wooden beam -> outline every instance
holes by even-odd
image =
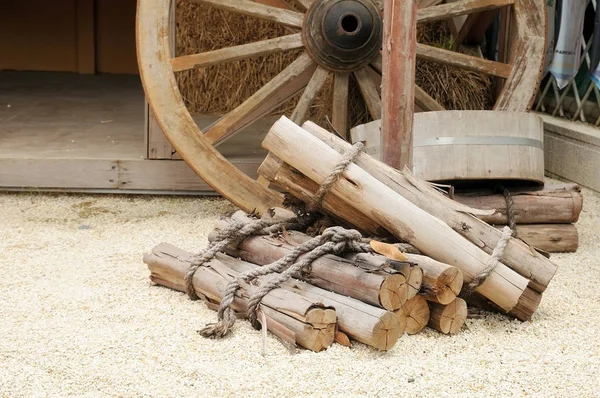
[[[384,0],[384,33],[382,51],[382,109],[381,113],[382,123],[381,135],[382,157],[383,162],[395,168],[400,169],[404,167],[412,168],[412,137],[414,106],[414,86],[416,62],[416,26],[417,4],[416,0],[399,1]]]

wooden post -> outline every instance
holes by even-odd
[[[400,1],[384,0],[384,31],[382,57],[383,61],[382,76],[382,123],[381,136],[382,158],[385,163],[399,170],[406,166],[412,169],[412,139],[414,104],[414,87],[416,52],[416,18],[417,4],[416,0]]]

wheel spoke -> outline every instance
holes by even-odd
[[[172,64],[174,72],[176,72],[230,62],[237,61],[249,58],[278,53],[303,47],[302,38],[300,33],[267,40],[235,46],[197,54],[183,56],[172,59]]]
[[[311,106],[326,80],[329,75],[328,71],[322,67],[318,67],[310,80],[296,106],[291,116],[291,120],[301,126],[307,119]]]
[[[382,56],[381,51],[371,63],[370,66],[380,74],[382,74]]]
[[[205,137],[215,146],[219,144],[259,118],[276,108],[307,85],[317,66],[308,55],[305,53],[297,59],[259,90],[239,106],[221,118],[205,132]]]
[[[332,111],[332,124],[334,129],[346,139],[348,139],[348,115],[349,93],[349,73],[338,73],[340,72],[334,74],[334,85]]]
[[[378,92],[375,84],[371,77],[371,74],[366,67],[354,72],[354,74],[358,83],[360,91],[364,99],[366,105],[373,120],[377,120],[381,119],[382,109],[381,102],[381,98]]]
[[[275,7],[289,10],[293,10],[293,7],[288,3],[284,1],[286,0],[253,0],[254,2],[266,5]]]
[[[456,2],[448,3],[417,10],[417,22],[420,23],[429,22],[448,19],[453,17],[475,13],[483,11],[490,10],[514,4],[514,0],[462,0]]]
[[[265,20],[296,28],[301,28],[304,16],[304,14],[297,12],[276,7],[262,4],[249,0],[190,0],[193,2],[207,4],[216,8],[238,13],[259,18]]]
[[[486,74],[506,78],[510,75],[511,69],[511,65],[488,60],[475,57],[435,47],[417,43],[417,58],[425,60],[457,67],[468,70],[485,73]]]
[[[415,84],[415,101],[416,105],[420,107],[424,111],[443,111],[446,109],[442,105],[438,103],[435,99],[430,96],[419,86]]]

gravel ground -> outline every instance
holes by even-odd
[[[245,322],[237,322],[233,335],[220,341],[201,338],[195,331],[216,318],[216,314],[183,294],[151,285],[141,255],[163,240],[195,252],[206,246],[206,236],[214,221],[235,209],[222,199],[193,198],[19,194],[0,194],[0,254],[2,259],[0,289],[0,397],[51,397],[144,396],[169,397],[242,396],[278,397],[297,396],[545,396],[600,396],[600,299],[597,288],[600,281],[599,246],[600,195],[584,189],[585,205],[579,225],[581,247],[577,254],[553,256],[561,266],[532,322],[521,323],[496,314],[468,322],[466,329],[452,338],[429,330],[415,336],[404,336],[390,352],[378,353],[358,343],[352,349],[336,345],[320,354],[303,351],[291,356],[275,338],[269,337],[267,357],[261,357],[262,336]]]

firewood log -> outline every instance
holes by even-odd
[[[407,296],[407,300],[411,299],[421,290],[423,281],[423,271],[417,264],[410,262],[402,262],[393,260],[381,255],[369,253],[348,253],[341,255],[346,259],[350,261],[356,266],[367,270],[386,269],[392,269],[403,275],[406,280],[408,285]]]
[[[530,225],[517,225],[517,229],[518,237],[533,247],[551,253],[577,252],[579,242],[579,236],[577,228],[574,224],[532,224]],[[500,230],[504,226],[495,226]]]
[[[258,309],[267,316],[267,328],[278,337],[287,342],[291,339],[300,346],[318,352],[330,346],[334,340],[336,321],[336,313],[334,309],[316,300],[282,289],[275,289],[264,297]],[[150,278],[154,283],[179,291],[185,292],[185,286],[184,277],[193,259],[192,254],[168,244],[163,243],[144,256],[144,261],[148,266],[151,273]],[[193,281],[194,288],[198,296],[213,304],[212,308],[221,301],[228,282],[236,277],[238,273],[231,270],[223,263],[222,259],[214,259],[206,266],[200,267],[194,276]],[[246,283],[241,283],[242,288],[237,292],[232,308],[245,316],[249,297],[256,291],[257,287]]]
[[[316,286],[392,311],[399,309],[407,299],[408,286],[403,275],[391,269],[383,269],[378,272],[372,272],[356,267],[349,261],[335,255],[327,255],[316,260],[312,263],[310,272],[293,275],[297,278],[304,280]],[[283,257],[303,242],[298,240],[294,240],[294,236],[301,233],[293,231],[287,231],[285,236],[251,236],[238,243],[237,247],[226,248],[226,253],[230,255],[258,265],[267,265]],[[222,220],[216,224],[215,229],[209,233],[209,241],[213,242],[219,231],[227,227],[227,220]],[[235,213],[232,219],[236,221],[252,222],[244,212],[240,211]],[[307,240],[311,238],[303,234]]]
[[[489,254],[493,251],[501,237],[501,232],[476,217],[494,213],[477,211],[452,200],[431,188],[428,184],[417,179],[408,172],[400,172],[374,159],[368,155],[361,152],[353,162],[378,180],[417,206],[444,222],[457,232]],[[503,260],[509,267],[530,280],[530,287],[536,291],[542,293],[551,281],[557,269],[557,265],[539,253],[533,252],[528,245],[518,239],[511,239],[504,253]],[[309,133],[339,153],[343,153],[350,149],[350,144],[311,122],[306,122],[303,126]],[[346,203],[343,218],[351,222],[353,213],[358,213],[353,205]],[[335,210],[326,203],[324,209],[328,211],[337,211],[337,204]],[[273,175],[273,168],[277,171],[277,167],[271,167],[270,174]],[[336,199],[336,195],[327,195]]]
[[[418,265],[423,271],[423,282],[420,293],[429,301],[441,304],[448,304],[454,300],[460,292],[463,286],[463,277],[462,273],[458,268],[435,260],[426,256],[410,254],[406,254],[409,261]]]
[[[568,224],[577,222],[581,213],[583,201],[581,192],[577,191],[573,185],[562,187],[550,187],[540,190],[531,191],[521,189],[511,193],[515,217],[517,224]],[[496,210],[495,214],[478,216],[480,219],[490,224],[508,224],[507,213],[507,206],[505,198],[502,194],[494,194],[490,192],[471,192],[467,193],[456,193],[453,200],[477,209],[492,209]]]
[[[424,254],[459,268],[468,282],[485,269],[490,261],[490,256],[460,235],[443,222],[412,203],[356,165],[351,163],[338,181],[333,186],[325,199],[330,196],[338,196],[348,205],[352,205],[362,213],[371,217],[400,239],[412,244]],[[342,155],[283,116],[273,126],[263,142],[263,147],[271,152],[283,162],[287,163],[317,183],[321,185],[342,159]],[[541,295],[528,287],[530,281],[499,262],[494,269],[477,291],[488,298],[510,315],[522,320],[529,320],[537,308],[541,299]],[[260,169],[258,173],[269,179]],[[278,182],[276,177],[272,182]]]
[[[409,261],[404,263],[391,260],[383,256],[375,254],[360,253],[344,254],[344,257],[352,261],[359,266],[363,266],[366,264],[374,268],[386,266],[396,269],[405,275],[411,287],[411,293],[409,299],[418,293],[422,295],[429,301],[447,304],[455,299],[462,289],[463,283],[463,278],[462,273],[458,268],[434,260],[425,256],[408,253],[404,253]]]
[[[444,334],[455,334],[461,330],[467,318],[467,304],[462,298],[457,298],[448,305],[444,305],[435,303],[430,303],[430,310],[431,314],[428,326]]]
[[[407,322],[406,333],[410,335],[416,334],[423,330],[428,324],[430,320],[430,308],[426,299],[421,295],[417,295],[406,302],[400,310],[407,318]]]
[[[335,308],[339,330],[352,339],[380,350],[390,350],[405,331],[407,322],[405,316],[378,308],[358,300],[319,288],[305,282],[294,279],[283,283],[282,288],[328,307]],[[243,272],[259,266],[224,255],[220,255],[218,259],[237,272]],[[267,281],[269,276],[264,277]]]

